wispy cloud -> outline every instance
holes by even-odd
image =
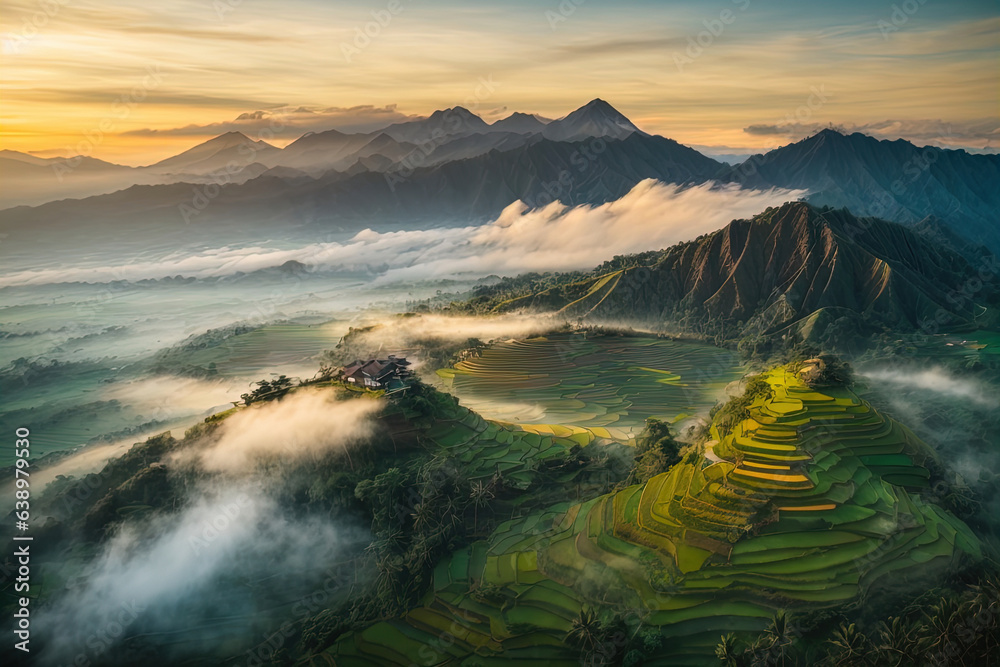
[[[346,107],[309,108],[305,107],[281,107],[244,112],[232,120],[201,125],[195,124],[166,129],[143,128],[124,132],[123,136],[213,136],[232,131],[240,131],[251,136],[267,128],[278,135],[298,136],[306,132],[315,132],[334,129],[350,133],[375,131],[394,123],[417,119],[423,116],[406,114],[398,110],[397,105],[392,104],[384,106],[362,105]]]
[[[955,399],[969,400],[981,407],[995,408],[1000,407],[1000,402],[995,393],[995,389],[987,383],[971,377],[961,377],[940,366],[922,369],[906,368],[876,368],[867,371],[863,374],[874,380],[894,385],[904,389],[929,392]]]

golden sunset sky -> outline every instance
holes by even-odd
[[[607,100],[644,130],[718,152],[765,149],[791,142],[828,123],[878,136],[973,149],[1000,148],[1000,5],[993,1],[943,3],[935,0],[803,3],[756,0],[701,2],[600,2],[596,0],[484,3],[376,0],[370,2],[230,0],[188,0],[162,3],[58,0],[4,0],[0,21],[3,49],[0,73],[0,147],[46,156],[83,154],[125,164],[149,164],[231,129],[282,146],[308,130],[364,131],[460,104],[492,122],[516,110],[558,118],[596,97]]]

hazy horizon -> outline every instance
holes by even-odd
[[[693,2],[592,4],[579,0],[532,5],[520,1],[496,8],[441,2],[414,4],[399,0],[364,7],[307,1],[250,5],[236,0],[151,7],[121,1],[94,6],[53,0],[49,5],[13,0],[0,20],[5,66],[0,78],[6,96],[0,132],[3,147],[46,157],[82,154],[121,164],[147,165],[230,130],[280,146],[311,130],[368,131],[461,104],[491,123],[517,110],[558,119],[596,96],[607,100],[642,129],[715,154],[756,152],[785,145],[830,124],[881,138],[975,150],[997,150],[1000,139],[996,34],[1000,23],[996,4],[969,0],[945,5],[847,2],[808,11],[788,2],[733,0],[708,7]]]

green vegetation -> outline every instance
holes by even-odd
[[[728,434],[736,424],[750,417],[750,407],[760,399],[769,400],[773,395],[773,390],[764,377],[758,375],[746,379],[744,392],[739,396],[725,403],[715,405],[709,413],[713,420],[713,425],[720,434]]]
[[[262,380],[255,383],[257,388],[251,392],[240,395],[245,405],[248,406],[255,402],[276,400],[286,395],[292,388],[292,380],[285,375],[281,375],[272,381]]]
[[[649,418],[646,422],[646,427],[636,439],[636,458],[634,471],[635,481],[639,483],[645,483],[651,478],[668,470],[681,460],[680,452],[681,446],[676,440],[668,424],[654,418]]]
[[[50,570],[57,581],[76,578],[101,541],[123,525],[138,526],[143,518],[176,511],[189,488],[207,479],[205,473],[174,463],[177,454],[208,445],[229,416],[298,391],[331,391],[344,400],[380,401],[375,432],[367,446],[336,451],[295,466],[267,462],[280,504],[299,516],[360,517],[371,529],[371,540],[355,547],[353,587],[298,624],[282,659],[307,664],[384,665],[434,664],[689,665],[874,664],[869,655],[903,666],[912,655],[938,652],[959,664],[975,664],[996,653],[995,606],[996,581],[972,579],[988,548],[949,509],[969,515],[958,488],[940,484],[936,456],[912,432],[874,409],[853,391],[851,367],[803,347],[795,361],[745,379],[742,393],[711,411],[712,420],[694,444],[680,441],[675,426],[687,414],[695,414],[738,373],[732,353],[707,346],[658,338],[567,331],[489,346],[470,338],[466,353],[442,342],[435,363],[454,363],[437,375],[459,398],[419,382],[394,396],[354,389],[322,376],[296,388],[287,377],[258,382],[243,404],[190,429],[180,441],[164,433],[84,479],[57,478],[39,505],[52,519],[40,533],[57,552],[70,536],[83,536],[83,546]],[[458,400],[498,413],[509,403],[538,405],[537,419],[518,425],[485,419]],[[353,355],[366,331],[350,335],[336,354]],[[933,607],[913,596],[930,588],[936,597]],[[636,435],[631,448],[620,444],[629,430]],[[956,631],[977,623],[972,639]]]
[[[378,399],[374,393],[353,392],[335,383],[324,387],[292,388],[287,391],[327,391],[337,393],[341,400],[381,401],[374,434],[364,447],[336,451],[298,463],[270,460],[262,463],[277,502],[292,516],[364,517],[374,536],[365,550],[354,555],[356,589],[352,597],[335,598],[328,609],[300,623],[299,650],[307,654],[324,647],[343,631],[412,609],[434,585],[438,563],[488,535],[512,515],[528,514],[560,500],[574,502],[608,492],[627,472],[628,448],[581,430],[568,436],[527,431],[485,420],[449,396],[419,382],[403,393]],[[182,509],[189,489],[212,478],[194,466],[177,462],[210,444],[231,415],[260,408],[256,400],[190,428],[182,440],[163,434],[133,447],[127,454],[108,463],[103,470],[83,478],[59,477],[37,501],[39,515],[52,517],[40,532],[55,560],[44,561],[57,581],[79,576],[104,539],[126,524],[139,530],[152,515],[169,515]],[[63,550],[71,543],[75,545],[72,555]],[[259,400],[280,400],[268,393]]]
[[[992,265],[981,256],[965,257],[937,241],[905,227],[872,218],[860,220],[845,209],[816,208],[802,201],[767,209],[749,220],[735,220],[722,230],[663,250],[615,258],[587,273],[531,275],[505,279],[477,289],[470,300],[445,307],[444,312],[499,313],[520,310],[555,313],[571,321],[621,322],[653,331],[696,336],[720,346],[736,346],[745,356],[761,359],[791,351],[803,341],[841,352],[858,352],[870,347],[873,337],[894,345],[901,334],[933,335],[943,331],[968,332],[980,327],[995,328],[1000,310],[1000,294],[994,282],[982,278],[993,274]]]
[[[771,628],[755,638],[743,642],[732,634],[723,636],[716,648],[716,655],[724,665],[810,664],[825,667],[903,667],[920,664],[938,664],[965,667],[994,664],[1000,652],[1000,579],[995,575],[986,575],[974,583],[963,584],[921,595],[890,615],[872,623],[868,632],[861,630],[857,623],[833,618],[819,619],[806,616],[791,622],[798,632],[784,633],[784,641],[778,644],[776,631]]]
[[[694,452],[648,482],[579,503],[560,503],[499,524],[487,539],[473,542],[434,567],[433,590],[405,614],[344,635],[324,656],[340,664],[429,664],[476,655],[476,665],[520,659],[572,665],[583,656],[597,664],[617,664],[628,656],[647,665],[713,664],[719,654],[727,664],[782,664],[798,651],[789,613],[845,610],[863,600],[876,609],[875,592],[888,604],[897,594],[916,591],[949,571],[982,558],[979,541],[962,522],[920,496],[930,474],[922,464],[931,454],[910,432],[873,410],[845,386],[809,387],[792,367],[781,367],[758,376],[744,396],[717,412],[703,453]],[[643,436],[643,447],[670,448],[669,432],[654,422]],[[642,645],[653,636],[669,649],[642,653]],[[453,640],[443,645],[435,639],[445,630]],[[720,645],[719,636],[734,633]]]

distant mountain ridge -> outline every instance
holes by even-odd
[[[1000,255],[1000,154],[971,154],[966,151],[917,146],[904,140],[883,141],[858,133],[846,135],[829,128],[801,141],[752,157],[741,164],[725,168],[719,175],[720,180],[735,181],[750,187],[780,187],[810,190],[808,200],[814,204],[846,207],[858,216],[873,216],[913,225],[929,216],[937,218],[967,240],[985,245]]]
[[[803,189],[808,201],[912,225],[929,232],[928,219],[946,242],[975,256],[978,244],[1000,254],[1000,156],[917,146],[905,141],[879,141],[861,134],[843,135],[831,129],[733,165],[722,164],[670,139],[645,133],[606,101],[597,98],[560,119],[550,121],[519,112],[490,124],[461,106],[435,112],[426,118],[393,124],[373,133],[349,134],[334,130],[306,134],[281,149],[232,131],[148,167],[131,169],[83,157],[65,178],[55,178],[43,159],[12,152],[0,153],[0,175],[6,176],[8,198],[34,205],[48,191],[51,199],[107,194],[108,199],[58,203],[37,210],[0,213],[0,225],[14,224],[17,219],[39,225],[65,225],[67,219],[107,220],[139,215],[141,220],[189,224],[194,214],[200,223],[220,224],[239,216],[246,224],[327,225],[349,228],[363,220],[403,225],[422,220],[474,222],[494,216],[518,198],[533,207],[557,200],[569,205],[604,203],[623,195],[645,178],[686,185],[711,181],[736,182],[746,187]],[[192,207],[205,185],[213,187],[212,207]],[[128,188],[134,184],[160,187]]]
[[[672,330],[690,330],[731,339],[749,335],[779,336],[792,333],[805,339],[830,336],[834,331],[842,338],[886,330],[935,332],[969,329],[997,322],[998,292],[990,287],[970,298],[956,300],[955,295],[980,270],[957,253],[929,241],[902,225],[871,218],[860,219],[845,210],[820,210],[802,201],[771,209],[749,220],[735,220],[718,232],[660,251],[612,262],[596,270],[590,279],[568,279],[565,283],[498,302],[488,295],[505,293],[505,284],[481,288],[477,306],[505,312],[520,309],[558,311],[568,318],[635,323]]]
[[[436,111],[426,118],[396,123],[368,133],[346,133],[335,130],[306,133],[282,149],[236,131],[227,132],[175,155],[143,167],[128,167],[81,156],[45,159],[14,151],[0,152],[0,174],[10,186],[2,197],[7,206],[36,205],[69,197],[85,197],[108,193],[138,184],[205,183],[241,183],[264,175],[318,178],[331,171],[354,175],[364,171],[381,172],[413,169],[513,149],[546,138],[562,141],[580,141],[593,136],[620,139],[640,130],[604,100],[595,100],[555,122],[518,111],[491,124],[462,106]],[[64,178],[49,177],[53,162],[69,166],[65,169],[57,167]],[[20,169],[23,163],[40,169]]]
[[[626,195],[638,182],[648,178],[683,184],[705,183],[723,165],[667,138],[634,134],[623,140],[592,139],[573,143],[538,138],[515,148],[396,173],[360,170],[355,173],[328,172],[318,179],[300,175],[266,173],[246,183],[225,185],[214,190],[212,199],[202,199],[205,188],[183,184],[137,187],[80,201],[70,200],[0,211],[0,230],[9,227],[56,230],[89,238],[97,228],[111,234],[152,232],[157,227],[179,233],[193,223],[202,228],[256,230],[274,226],[308,228],[313,235],[329,228],[352,229],[388,225],[398,229],[414,224],[486,222],[518,199],[536,207],[558,200],[571,205],[612,201]]]

